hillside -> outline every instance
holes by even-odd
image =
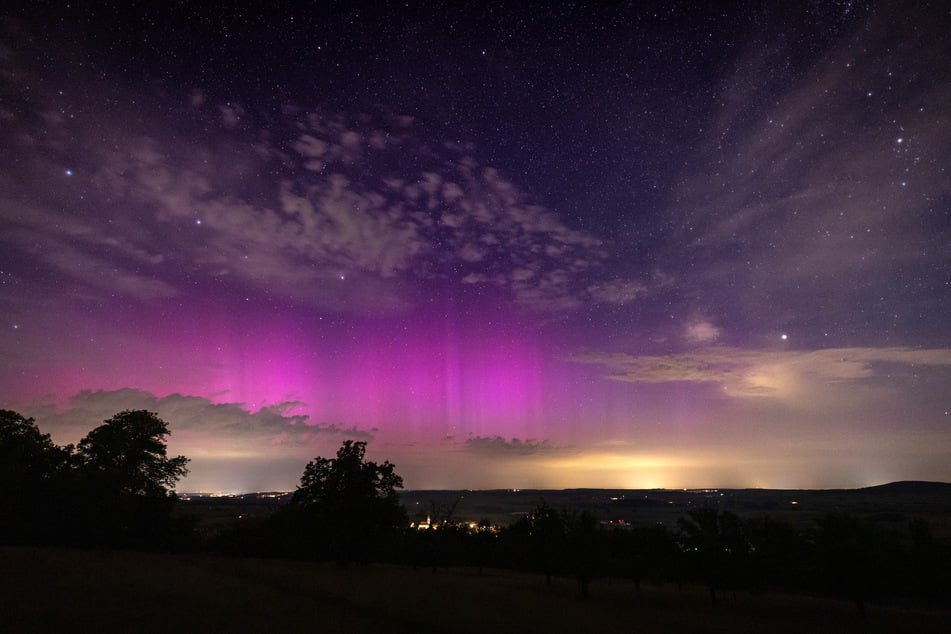
[[[471,569],[428,570],[379,565],[345,568],[311,563],[116,552],[2,548],[0,552],[0,593],[4,632],[71,631],[120,632],[216,631],[245,632],[319,630],[323,632],[543,632],[547,634],[584,631],[650,632],[944,632],[951,613],[873,605],[863,621],[849,602],[776,594],[753,596],[742,594],[713,608],[701,588],[646,585],[638,596],[628,583],[605,581],[594,583],[589,601],[579,601],[574,583],[559,578],[548,588],[540,576],[496,571],[480,576]]]

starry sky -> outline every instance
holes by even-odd
[[[735,487],[812,488],[857,487],[904,479],[951,481],[951,7],[946,2],[812,2],[466,3],[327,2],[309,8],[279,3],[33,3],[0,11],[0,406],[29,415],[59,443],[75,442],[118,410],[149,409],[170,422],[169,450],[193,459],[180,491],[292,490],[308,459],[332,455],[343,439],[368,440],[368,458],[394,461],[408,488]]]

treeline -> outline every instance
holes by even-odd
[[[485,520],[474,525],[445,523],[431,529],[397,528],[362,543],[351,534],[345,554],[328,534],[338,531],[324,524],[323,533],[294,532],[293,506],[272,516],[238,524],[208,540],[207,547],[224,554],[298,558],[302,556],[339,562],[372,560],[405,565],[435,573],[442,568],[459,566],[526,571],[542,574],[550,585],[553,576],[574,578],[580,597],[588,597],[592,580],[606,578],[629,581],[635,594],[646,584],[704,585],[712,602],[735,599],[738,592],[758,594],[777,590],[818,594],[850,600],[863,612],[867,603],[896,599],[951,600],[951,542],[933,537],[925,519],[912,520],[907,531],[889,530],[871,521],[847,514],[830,514],[818,520],[813,528],[799,531],[786,521],[767,516],[745,517],[711,508],[694,509],[673,528],[659,524],[604,526],[591,512],[555,509],[543,503],[530,514],[506,527],[493,527]],[[338,527],[343,534],[357,518],[351,518]]]
[[[187,473],[185,456],[167,457],[165,437],[169,433],[167,424],[153,413],[141,410],[120,412],[91,431],[76,445],[57,446],[48,435],[41,433],[33,420],[10,410],[0,411],[0,543],[22,545],[108,546],[146,548],[164,547],[178,540],[187,539],[191,531],[188,526],[177,526],[171,514],[175,503],[174,484]]]
[[[554,576],[575,578],[581,597],[589,595],[591,580],[604,577],[629,580],[637,592],[643,583],[702,584],[714,603],[739,592],[762,593],[772,589],[823,594],[852,600],[864,612],[866,602],[898,598],[951,601],[951,541],[934,537],[925,519],[912,520],[905,531],[892,530],[868,520],[844,513],[824,516],[809,530],[800,530],[783,520],[767,516],[745,517],[711,508],[693,509],[672,528],[661,524],[605,526],[590,512],[554,508],[542,502],[526,517],[506,527],[494,527],[486,520],[476,523],[449,522],[450,509],[428,529],[410,526],[395,491],[403,485],[388,461],[381,466],[364,460],[365,443],[346,441],[334,459],[319,458],[308,465],[290,504],[271,516],[241,522],[206,539],[206,548],[225,554],[318,559],[341,563],[368,561],[396,563],[437,572],[441,567],[462,566],[533,571],[544,575],[549,584]]]
[[[826,515],[809,530],[798,530],[785,521],[766,516],[744,518],[733,513],[710,508],[694,509],[673,528],[658,524],[620,526],[603,526],[590,512],[554,509],[542,503],[527,517],[496,532],[484,527],[443,526],[436,530],[407,533],[402,562],[438,566],[459,565],[509,568],[540,573],[550,580],[553,575],[575,578],[581,597],[588,594],[590,581],[600,577],[628,580],[636,593],[645,582],[706,585],[713,603],[740,592],[761,593],[778,589],[821,594],[853,600],[862,612],[867,602],[898,598],[951,599],[951,582],[946,574],[951,567],[951,543],[933,538],[925,520],[913,520],[907,532],[888,530],[875,523],[847,514]]]
[[[646,583],[702,584],[714,603],[742,592],[760,593],[775,589],[831,595],[853,600],[862,612],[867,602],[903,597],[951,602],[951,540],[935,537],[925,519],[913,519],[904,530],[895,530],[849,514],[829,514],[804,531],[771,516],[746,517],[710,508],[693,509],[673,527],[660,524],[605,526],[590,512],[554,508],[541,502],[529,515],[506,527],[496,527],[485,521],[467,525],[442,519],[426,530],[411,526],[396,491],[404,484],[391,463],[365,460],[366,442],[345,441],[333,459],[319,457],[307,464],[291,502],[269,516],[244,520],[213,532],[202,531],[197,518],[171,513],[177,500],[172,487],[186,472],[187,458],[166,456],[167,424],[150,411],[122,411],[90,432],[77,446],[58,447],[29,420],[16,413],[0,409],[0,544],[102,546],[201,551],[219,554],[321,560],[346,564],[372,561],[402,564],[436,573],[441,567],[458,566],[533,571],[551,581],[554,576],[575,578],[580,596],[588,596],[592,580],[605,577],[629,580],[635,593]]]

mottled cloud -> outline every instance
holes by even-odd
[[[101,80],[79,72],[70,83],[50,85],[46,70],[32,61],[27,48],[0,59],[0,93],[18,103],[0,132],[0,141],[22,160],[15,165],[7,161],[3,173],[15,175],[0,195],[0,221],[8,228],[3,241],[95,292],[109,291],[148,302],[222,282],[327,308],[355,312],[398,311],[413,305],[418,284],[437,279],[461,285],[487,285],[507,293],[514,303],[532,311],[571,310],[590,300],[621,305],[644,294],[644,287],[634,282],[596,282],[606,254],[597,236],[568,227],[554,211],[536,203],[502,172],[480,160],[473,146],[422,139],[411,117],[382,111],[367,113],[330,112],[288,104],[280,115],[259,116],[247,105],[217,98],[199,87],[182,96],[179,112],[129,105],[149,102],[147,94],[131,100],[111,98],[129,87],[99,84]],[[36,197],[37,182],[48,184]]]

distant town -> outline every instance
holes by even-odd
[[[546,490],[532,489],[466,490],[406,490],[399,494],[412,526],[437,526],[448,522],[460,526],[475,525],[486,519],[494,527],[503,527],[528,515],[542,502],[554,507],[592,513],[602,525],[622,528],[646,523],[676,526],[677,519],[697,508],[714,508],[744,515],[769,515],[789,522],[798,527],[810,526],[818,518],[830,513],[849,513],[871,519],[881,524],[899,526],[911,515],[927,515],[951,520],[951,484],[927,482],[898,482],[858,489],[798,490],[701,488],[697,489],[651,489],[643,490],[587,489]],[[228,517],[235,520],[270,514],[290,501],[293,491],[234,492],[181,492],[179,512],[215,516],[221,521]],[[935,526],[951,526],[951,521],[938,521]]]

